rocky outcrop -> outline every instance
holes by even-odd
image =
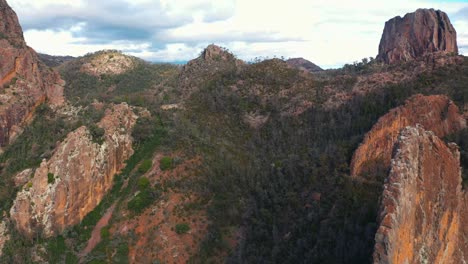
[[[311,62],[303,58],[291,58],[293,59],[288,59],[286,62],[291,66],[298,69],[311,72],[316,72],[323,71],[323,69]]]
[[[404,105],[391,110],[389,113],[380,118],[370,131],[366,135],[363,142],[354,153],[351,163],[351,175],[355,177],[364,173],[374,173],[378,168],[389,169],[393,149],[401,130],[407,126],[414,126],[419,123],[427,130],[433,131],[437,136],[442,137],[460,130],[466,127],[466,121],[456,105],[445,96],[437,95],[430,96],[416,95],[406,101]]]
[[[91,61],[87,62],[82,65],[81,70],[82,71],[95,76],[99,77],[102,75],[117,75],[122,74],[134,68],[136,64],[135,58],[128,56],[116,51],[102,51],[91,55]]]
[[[384,186],[384,190],[381,202],[379,220],[380,224],[375,239],[374,263],[391,263],[395,264],[404,263],[466,263],[466,238],[462,238],[466,231],[466,207],[461,186],[460,154],[456,145],[452,144],[447,145],[432,132],[428,132],[420,127],[409,127],[404,129],[399,137],[389,176]]]
[[[184,98],[188,98],[190,94],[197,90],[219,73],[227,71],[238,71],[245,63],[242,61],[235,58],[235,56],[226,49],[220,47],[213,44],[203,50],[199,57],[190,61],[183,67],[179,76],[179,87],[181,88]]]
[[[0,149],[15,139],[18,134],[23,130],[20,128],[32,118],[35,108],[40,104],[47,101],[53,106],[58,106],[64,104],[63,91],[63,82],[58,74],[40,62],[35,51],[28,47],[24,40],[22,31],[15,13],[4,0],[0,0],[0,113]]]
[[[18,193],[10,212],[11,218],[19,231],[28,237],[38,234],[48,237],[61,232],[66,228],[77,224],[91,211],[97,206],[104,196],[112,187],[114,175],[125,166],[124,162],[133,154],[131,132],[137,117],[127,104],[121,104],[108,109],[104,117],[97,125],[105,130],[103,144],[96,143],[87,127],[83,126],[72,132],[59,145],[50,159],[42,162],[39,168],[37,168],[31,181],[24,186],[22,191]]]
[[[402,18],[398,16],[386,22],[383,34],[380,42],[379,49],[378,59],[386,63],[393,63],[411,60],[428,53],[439,52],[458,52],[457,39],[456,32],[449,19],[446,13],[439,10],[429,9],[418,9],[416,12],[407,14]]]

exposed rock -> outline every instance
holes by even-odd
[[[0,256],[1,256],[3,249],[7,241],[8,242],[10,240],[10,236],[7,222],[4,220],[3,219],[0,223]],[[0,0],[0,4],[1,2],[1,0]]]
[[[131,69],[135,66],[135,58],[125,55],[119,52],[109,51],[103,51],[97,53],[93,55],[91,61],[86,63],[82,65],[81,70],[91,75],[97,76],[101,76],[102,74],[111,75],[116,75],[124,73]]]
[[[243,119],[250,127],[254,129],[258,129],[262,127],[265,123],[266,124],[270,117],[269,115],[263,115],[257,112],[252,112],[254,113],[249,113],[244,115]]]
[[[101,145],[93,141],[90,131],[84,126],[68,134],[66,138],[56,149],[50,160],[44,160],[36,171],[30,184],[18,193],[10,212],[11,218],[20,232],[29,237],[37,233],[47,237],[60,233],[66,228],[77,224],[91,211],[97,206],[104,196],[112,187],[114,175],[125,166],[124,162],[133,154],[131,132],[137,117],[129,106],[124,103],[107,110],[103,119],[97,125],[105,130],[104,141]]]
[[[380,209],[380,225],[375,238],[376,242],[374,254],[374,263],[391,263],[395,264],[412,263],[432,263],[436,264],[459,263],[466,263],[467,259],[463,255],[467,247],[463,240],[462,234],[467,230],[462,211],[465,206],[461,186],[460,154],[455,144],[447,145],[431,132],[427,132],[420,127],[407,127],[399,136],[396,153],[392,161],[390,174],[385,184]]]
[[[40,62],[35,51],[26,46],[21,28],[15,13],[8,5],[5,0],[0,1],[0,96],[0,147],[3,147],[15,139],[21,129],[28,121],[32,119],[35,108],[42,103],[47,101],[53,106],[58,106],[64,104],[63,91],[63,82],[58,74]]]
[[[21,172],[16,175],[15,175],[14,179],[15,187],[19,187],[24,185],[30,180],[32,175],[33,175],[33,170],[31,169],[27,169]]]
[[[291,58],[293,59],[288,59],[286,62],[291,66],[299,69],[311,72],[316,72],[323,71],[323,69],[311,62],[303,58]]]
[[[374,172],[379,168],[388,169],[390,166],[390,162],[394,145],[401,130],[407,126],[414,126],[419,123],[427,130],[433,131],[437,136],[442,137],[460,130],[466,127],[466,121],[456,105],[445,96],[437,95],[431,96],[415,95],[406,101],[404,105],[393,109],[387,114],[380,118],[370,131],[366,135],[363,142],[354,153],[351,163],[351,175],[354,177],[364,173]]]
[[[239,70],[241,66],[246,65],[243,61],[236,59],[234,55],[225,49],[212,44],[210,45],[203,51],[199,57],[190,61],[183,67],[179,77],[179,85],[182,89],[183,97],[188,97],[193,92],[200,88],[205,82],[213,78],[217,73],[229,70],[235,71]]]
[[[379,53],[377,59],[384,61],[386,63],[392,63],[411,60],[428,53],[439,52],[452,52],[457,53],[458,49],[456,36],[456,32],[449,19],[446,13],[439,10],[429,9],[418,9],[416,12],[407,14],[402,18],[398,16],[386,22],[384,30],[379,47]]]

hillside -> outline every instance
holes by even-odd
[[[366,60],[334,70],[320,70],[305,62],[275,59],[246,63],[224,48],[212,44],[183,67],[170,64],[152,64],[114,50],[105,50],[64,62],[52,69],[39,62],[34,52],[23,45],[14,51],[32,57],[40,70],[19,74],[34,77],[12,85],[25,100],[35,99],[36,93],[22,93],[20,83],[44,79],[45,99],[39,100],[26,112],[18,110],[18,117],[29,116],[14,140],[8,141],[0,158],[0,205],[3,212],[0,224],[0,263],[388,263],[417,263],[427,256],[428,263],[447,263],[468,260],[463,254],[467,230],[462,228],[468,219],[466,184],[468,177],[468,147],[466,121],[468,114],[468,58],[454,53],[453,46],[454,36],[447,16],[435,10],[419,10],[414,14],[386,22],[378,60]],[[416,39],[392,38],[421,16],[441,22],[405,35]],[[4,0],[0,0],[3,21],[16,23],[14,32],[5,32],[12,41],[21,41],[22,33],[13,13]],[[419,41],[430,32],[441,32],[437,24],[448,30],[431,49],[420,51]],[[5,75],[15,59],[8,52],[14,45],[0,38],[1,59],[10,63],[0,64],[0,74]],[[49,76],[54,76],[55,88],[64,90],[59,105],[49,91]],[[420,215],[430,215],[437,213],[419,233]],[[10,128],[11,123],[0,123],[0,132]],[[408,192],[417,193],[417,197],[401,195]],[[431,207],[434,198],[441,207]]]

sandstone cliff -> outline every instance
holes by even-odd
[[[419,123],[427,130],[433,131],[437,136],[442,137],[458,131],[466,126],[466,121],[456,105],[445,96],[437,95],[431,96],[415,95],[406,101],[404,105],[391,110],[390,112],[379,119],[370,132],[366,134],[363,142],[354,153],[351,163],[351,175],[355,177],[361,174],[374,172],[379,168],[388,169],[390,166],[390,162],[394,145],[401,130],[407,126],[414,126]]]
[[[63,94],[63,82],[58,74],[40,62],[35,51],[28,47],[24,40],[22,31],[15,13],[8,5],[5,0],[0,0],[0,87],[1,91],[0,98],[0,148],[6,145],[16,138],[22,127],[26,122],[30,120],[36,107],[40,104],[47,101],[53,106],[62,105],[64,101]]]
[[[402,18],[398,16],[386,22],[383,34],[380,42],[379,49],[378,59],[386,63],[393,63],[403,61],[407,61],[421,56],[428,53],[439,52],[452,52],[457,53],[458,49],[456,36],[456,32],[449,19],[446,13],[439,10],[429,9],[418,9],[416,12],[407,14]]]
[[[10,212],[11,218],[20,232],[30,237],[38,233],[46,237],[62,232],[66,228],[77,224],[91,211],[97,206],[104,196],[112,187],[114,175],[125,166],[124,162],[133,154],[131,132],[137,117],[129,106],[124,103],[107,110],[103,119],[97,125],[105,130],[103,144],[95,143],[88,128],[83,126],[72,132],[66,138],[56,149],[52,157],[48,160],[44,160],[40,166],[35,172],[31,181],[25,185],[22,191],[18,193]]]
[[[466,263],[466,244],[462,235],[466,233],[465,205],[461,185],[460,155],[455,144],[447,145],[431,132],[427,132],[420,127],[407,127],[399,136],[396,153],[393,157],[390,174],[385,184],[381,202],[379,219],[380,225],[375,238],[376,242],[374,254],[374,263],[391,263],[395,264],[404,263]]]

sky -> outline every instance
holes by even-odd
[[[104,49],[116,49],[152,62],[185,62],[198,56],[206,46],[213,43],[226,48],[245,61],[250,61],[258,57],[263,58],[282,57],[286,58],[303,57],[324,68],[335,68],[368,57],[375,57],[378,52],[378,46],[385,22],[396,16],[402,16],[419,8],[434,8],[447,12],[458,34],[458,45],[462,54],[468,54],[468,0],[319,0],[120,0],[7,0],[19,16],[27,43],[38,52],[54,55],[67,55],[78,56]]]

